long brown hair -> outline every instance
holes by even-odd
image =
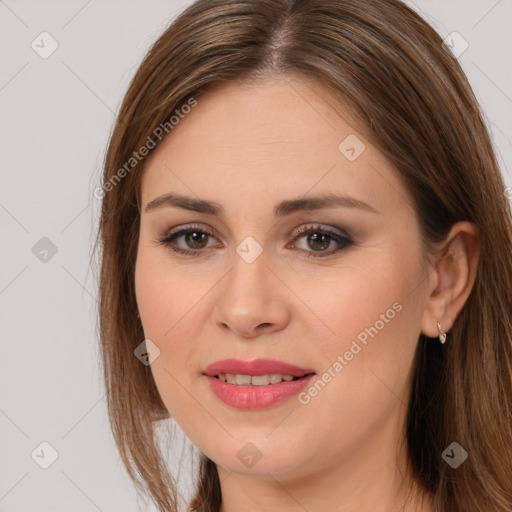
[[[413,474],[432,497],[435,509],[445,512],[510,512],[512,505],[512,216],[502,177],[480,107],[458,61],[442,43],[440,35],[414,11],[398,0],[199,0],[183,11],[154,43],[136,73],[125,96],[110,139],[104,165],[104,192],[97,243],[101,241],[99,332],[110,422],[122,460],[139,491],[148,493],[162,511],[178,511],[178,491],[155,436],[155,425],[169,415],[158,393],[149,366],[140,363],[133,351],[144,339],[133,288],[140,215],[140,181],[144,158],[132,156],[151,139],[157,145],[163,137],[154,136],[159,125],[172,137],[171,115],[211,88],[231,81],[290,74],[320,83],[354,110],[363,126],[363,134],[385,154],[401,176],[417,212],[426,256],[434,255],[434,247],[457,221],[470,221],[480,228],[480,254],[476,279],[469,298],[456,319],[445,346],[421,335],[414,363],[413,385],[406,428],[408,457]],[[197,490],[190,506],[199,511],[217,512],[222,498],[216,465],[202,454]],[[469,458],[454,471],[440,455],[455,440],[469,453]]]

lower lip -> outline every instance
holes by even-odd
[[[312,374],[294,381],[283,381],[277,384],[271,384],[263,386],[240,386],[231,384],[224,382],[217,378],[204,375],[207,380],[214,394],[222,401],[228,405],[241,409],[261,409],[271,407],[297,394],[310,383],[316,375]]]

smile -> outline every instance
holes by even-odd
[[[207,380],[210,389],[217,398],[225,404],[238,409],[253,410],[272,407],[300,393],[311,381],[316,375],[315,371],[277,360],[267,359],[258,359],[250,361],[235,359],[225,359],[213,363],[204,369],[202,377]]]

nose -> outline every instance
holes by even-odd
[[[217,293],[213,315],[214,322],[222,329],[239,337],[248,338],[254,338],[262,334],[269,334],[282,330],[288,324],[290,317],[290,306],[286,298],[286,287],[280,279],[275,275],[276,271],[270,268],[264,252],[254,261],[249,263],[235,253],[233,260],[233,266],[223,281],[222,286],[217,287]]]

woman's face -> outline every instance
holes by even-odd
[[[339,467],[340,462],[362,457],[385,458],[403,424],[410,383],[412,360],[424,319],[430,278],[422,264],[419,229],[412,205],[395,171],[378,150],[358,132],[357,125],[340,116],[321,99],[328,93],[305,83],[274,79],[251,86],[232,84],[208,93],[184,117],[146,162],[142,182],[141,225],[135,276],[137,301],[146,338],[158,347],[151,369],[165,406],[193,443],[220,466],[239,473],[270,474],[277,478],[295,477]],[[240,385],[204,374],[210,365],[229,358],[248,363],[258,359],[276,360],[278,365],[231,366],[221,363],[209,373],[248,374],[259,378],[238,377]],[[289,381],[292,370],[280,367],[279,362],[293,365],[312,375]],[[327,195],[351,197],[350,201],[319,203]],[[168,194],[190,198],[182,201],[156,200]],[[202,201],[215,203],[217,209],[200,207]],[[183,228],[189,231],[170,238]],[[355,200],[368,204],[360,208]]]

